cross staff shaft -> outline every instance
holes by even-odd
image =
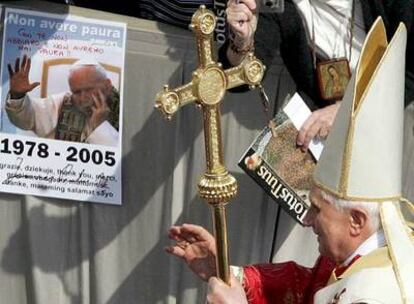
[[[229,201],[237,195],[237,181],[225,168],[223,158],[223,148],[221,134],[221,123],[220,104],[227,89],[247,84],[252,88],[260,84],[264,74],[265,67],[253,54],[249,54],[239,66],[223,70],[221,64],[216,61],[213,54],[214,44],[213,36],[216,23],[216,18],[213,12],[206,9],[203,4],[193,15],[190,27],[194,32],[196,36],[198,60],[198,68],[193,73],[191,82],[171,90],[168,85],[164,86],[164,90],[158,93],[156,99],[156,107],[169,119],[184,105],[194,102],[202,109],[203,115],[206,158],[206,171],[199,181],[198,186],[198,193],[210,206],[212,211],[214,231],[216,241],[217,253],[216,262],[217,276],[227,283],[230,281],[228,255],[226,212],[225,208]]]

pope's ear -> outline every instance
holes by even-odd
[[[362,232],[367,227],[369,219],[367,212],[364,210],[359,208],[351,209],[349,214],[350,226],[350,232],[352,236],[359,236]]]

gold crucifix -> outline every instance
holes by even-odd
[[[239,66],[223,70],[221,64],[216,62],[213,55],[214,43],[213,36],[216,23],[216,17],[212,11],[208,10],[202,4],[192,17],[190,28],[195,32],[197,44],[199,66],[193,73],[191,82],[175,89],[170,89],[168,85],[164,86],[164,90],[158,93],[156,97],[156,108],[161,110],[168,120],[180,107],[194,101],[203,112],[206,157],[207,169],[198,184],[198,192],[200,197],[207,201],[212,210],[214,231],[216,240],[217,254],[216,262],[217,276],[229,284],[230,279],[229,272],[226,215],[225,205],[237,195],[237,181],[227,170],[224,165],[221,135],[220,112],[220,103],[227,89],[230,89],[245,84],[249,85],[251,89],[259,85],[263,77],[265,68],[263,64],[250,52]]]

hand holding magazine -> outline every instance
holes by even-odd
[[[312,113],[299,95],[295,94],[288,102],[284,108],[275,116],[257,137],[245,153],[239,162],[239,166],[261,186],[265,191],[269,195],[277,202],[298,222],[303,225],[303,220],[309,207],[308,195],[312,184],[312,173],[316,164],[315,158],[318,159],[323,148],[323,143],[317,140],[312,142],[307,153],[302,152],[296,145],[296,139],[299,129],[304,122]]]

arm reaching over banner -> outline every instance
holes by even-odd
[[[257,11],[257,5],[255,0],[229,0],[227,10],[226,9],[228,23],[230,32],[230,42],[229,47],[227,50],[227,55],[228,59],[232,65],[239,65],[245,57],[247,53],[254,49],[254,34],[256,30],[258,20]]]

